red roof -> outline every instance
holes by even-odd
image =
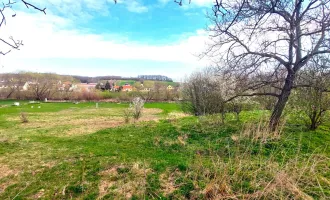
[[[123,90],[130,89],[132,89],[132,86],[128,85],[124,85],[123,88]]]

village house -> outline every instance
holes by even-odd
[[[114,88],[111,89],[111,91],[119,91],[120,90],[120,86],[116,85],[112,87]]]
[[[169,85],[167,86],[167,90],[173,90],[174,89],[173,86]]]
[[[140,87],[139,91],[144,92],[150,92],[151,90],[151,88],[147,87],[146,88],[142,82],[141,85],[141,89]]]
[[[141,90],[139,91],[146,92],[150,92],[151,90],[151,88],[144,88]]]
[[[123,87],[122,91],[130,92],[133,91],[133,87],[130,85],[123,85],[125,86],[121,86]]]
[[[59,81],[59,85],[58,90],[60,91],[69,90],[67,91],[72,91],[77,89],[77,85],[70,83],[72,82],[66,81],[62,83],[63,82]]]
[[[39,84],[40,83],[29,81],[27,82],[25,82],[23,86],[19,86],[21,89],[22,87],[21,91],[25,91],[29,90],[29,88]]]

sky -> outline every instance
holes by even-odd
[[[13,51],[7,55],[0,57],[0,73],[21,71],[50,72],[64,74],[94,76],[113,75],[132,77],[142,74],[159,74],[168,76],[178,81],[193,71],[208,65],[207,58],[201,59],[197,56],[206,49],[207,33],[205,29],[209,23],[206,14],[212,7],[212,0],[192,0],[191,4],[186,0],[182,7],[170,0],[119,0],[116,5],[112,0],[30,0],[29,2],[41,8],[46,7],[47,16],[33,9],[28,9],[20,2],[16,3],[12,10],[6,9],[6,24],[0,28],[0,38],[8,38],[12,35],[14,39],[23,40],[23,45],[19,51]],[[10,17],[15,13],[16,17]],[[0,46],[1,50],[6,47]]]

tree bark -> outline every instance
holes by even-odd
[[[293,82],[295,79],[295,73],[291,71],[289,71],[285,81],[285,83],[281,93],[275,106],[270,119],[269,125],[271,130],[274,131],[275,131],[279,124],[280,123],[280,119],[282,115],[284,109],[291,93],[293,86]]]

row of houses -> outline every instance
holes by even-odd
[[[154,88],[146,87],[142,84],[137,88],[127,83],[124,85],[120,86],[115,84],[115,82],[109,82],[110,86],[108,90],[105,83],[99,83],[79,84],[78,87],[80,87],[82,86],[90,90],[96,88],[104,91],[107,90],[115,92],[122,91],[128,92],[140,90],[139,91],[149,92]],[[166,88],[166,90],[171,90],[175,89],[173,86],[169,85]]]
[[[69,81],[58,81],[56,85],[56,83],[54,83],[54,87],[58,89],[56,90],[63,91],[91,91],[96,89],[105,90],[106,90],[105,84],[101,83],[100,84],[96,83],[73,83]],[[14,84],[3,81],[0,81],[0,90],[3,89],[12,88],[16,88],[21,91],[26,91],[40,84],[40,83],[34,81],[30,81],[18,83]],[[109,90],[114,92],[118,91],[122,91],[129,92],[137,90],[138,89],[129,84],[126,84],[122,86],[115,85],[114,81],[111,85]],[[142,83],[138,91],[143,91],[148,92],[152,90],[152,88],[146,87],[144,87]],[[168,90],[173,90],[174,88],[173,86],[169,85],[165,88]],[[96,87],[99,85],[99,88]]]

